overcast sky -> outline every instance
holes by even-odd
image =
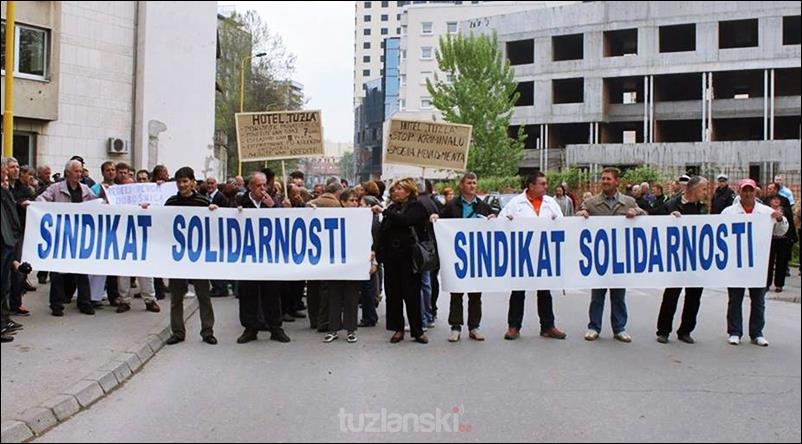
[[[319,1],[292,2],[286,1],[240,1],[230,2],[220,1],[220,5],[234,4],[239,14],[251,9],[257,11],[273,33],[279,34],[288,50],[297,56],[294,80],[303,84],[306,97],[311,99],[305,108],[322,110],[325,139],[337,142],[353,142],[353,63],[354,3],[350,1],[323,2]]]

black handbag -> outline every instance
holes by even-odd
[[[417,274],[421,274],[422,272],[435,270],[439,268],[439,259],[436,246],[436,242],[431,235],[430,240],[421,242],[414,227],[410,227],[414,241],[412,248],[412,265],[413,273]]]

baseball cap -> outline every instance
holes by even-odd
[[[727,175],[722,173],[717,176],[717,180],[720,181],[727,181],[729,180]]]
[[[739,187],[739,191],[748,186],[754,189],[758,188],[757,187],[757,185],[755,181],[751,179],[745,179],[740,182]]]
[[[686,183],[690,181],[690,176],[686,175],[682,175],[678,180],[678,182],[682,183]]]

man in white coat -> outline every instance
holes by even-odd
[[[775,220],[773,236],[783,236],[789,228],[789,222],[780,211],[776,211],[771,208],[756,201],[756,191],[757,185],[753,179],[744,179],[739,185],[739,193],[740,199],[722,211],[721,215],[736,214],[747,214],[757,218],[762,217],[771,217]],[[765,295],[767,290],[765,286],[749,288],[751,304],[749,327],[749,335],[753,344],[764,347],[770,345],[762,333],[765,323]],[[743,335],[742,304],[746,288],[728,288],[729,301],[727,314],[728,334],[728,342],[733,345],[738,345]]]
[[[511,220],[521,218],[548,218],[552,220],[562,218],[563,214],[557,201],[546,194],[547,188],[547,179],[541,171],[528,176],[524,183],[525,189],[522,193],[511,200],[500,212],[499,218],[506,217]],[[555,327],[552,296],[549,290],[538,290],[537,296],[538,313],[541,327],[540,336],[557,339],[564,339],[567,335]],[[508,330],[504,338],[508,340],[514,340],[519,337],[522,326],[525,302],[525,290],[516,290],[511,293],[508,316]]]

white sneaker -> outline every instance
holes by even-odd
[[[448,339],[448,341],[454,343],[459,341],[460,339],[460,331],[454,330],[452,330]]]
[[[632,338],[626,331],[622,331],[614,335],[614,338],[619,341],[626,343],[630,343],[632,342]]]
[[[480,342],[485,340],[485,338],[478,329],[472,329],[474,330],[470,330],[469,335],[470,339],[472,339]]]
[[[591,329],[589,330],[588,330],[584,336],[584,339],[588,341],[594,341],[599,338],[599,333],[596,331]]]
[[[752,343],[759,346],[765,347],[769,345],[769,343],[765,338],[765,337],[760,336],[762,337],[758,337],[752,340]]]
[[[735,335],[731,335],[728,339],[728,343],[732,345],[739,345],[740,343],[740,337],[739,337]]]

